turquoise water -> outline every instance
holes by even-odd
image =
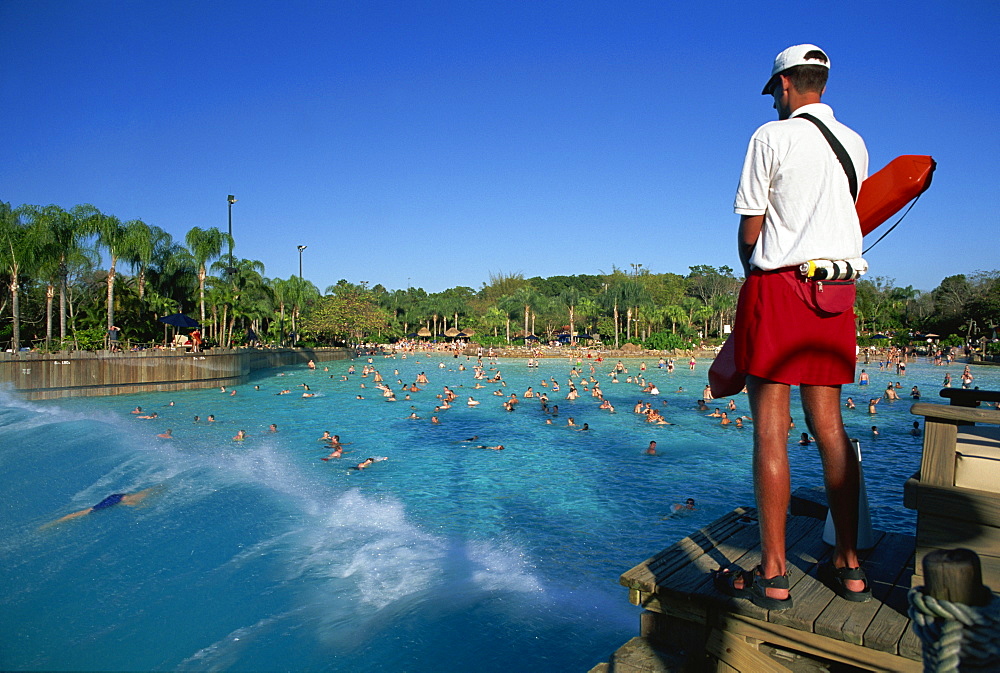
[[[749,470],[752,431],[721,427],[693,406],[704,385],[707,362],[669,374],[647,359],[646,377],[659,385],[659,397],[641,394],[634,384],[609,382],[610,361],[600,364],[595,375],[617,412],[612,415],[581,389],[580,400],[565,401],[570,362],[548,359],[532,370],[521,360],[499,362],[509,395],[555,376],[562,388],[549,398],[561,410],[551,426],[535,400],[525,399],[514,413],[503,411],[493,383],[473,391],[472,362],[436,356],[373,360],[399,399],[388,403],[360,371],[341,382],[349,362],[330,363],[328,372],[298,367],[264,371],[233,396],[212,390],[25,403],[0,393],[0,470],[5,486],[0,524],[1,670],[576,671],[589,669],[638,631],[638,613],[616,580],[624,570],[752,497]],[[880,404],[873,421],[862,403],[896,377],[869,365],[871,387],[847,386],[861,407],[844,415],[849,431],[860,438],[875,527],[912,533],[914,517],[902,507],[902,484],[919,466],[920,440],[910,435],[909,387],[919,385],[926,401],[934,401],[945,369],[957,380],[963,365],[910,364],[900,402]],[[111,493],[133,492],[152,486],[160,488],[137,507],[118,506],[38,531],[44,523],[93,505]],[[791,442],[794,486],[821,484],[817,452]],[[653,401],[675,426],[650,426],[630,411],[638,399]],[[343,459],[326,462],[319,437],[327,429],[348,443]],[[440,412],[440,426],[428,422],[445,384],[460,395],[452,409]],[[975,367],[976,386],[1000,388],[1000,368]],[[424,370],[431,383],[405,401],[397,378],[409,384]],[[697,510],[669,517],[670,505],[695,497]],[[504,444],[505,451],[475,450],[461,440],[475,435],[481,444]],[[360,472],[346,469],[369,456],[389,457]],[[161,418],[140,421],[128,412],[138,404]],[[657,440],[660,456],[643,455],[650,439]],[[565,426],[569,416],[592,429],[584,432]],[[318,396],[302,399],[300,383],[307,383]],[[230,439],[242,428],[250,435],[243,443]],[[465,405],[470,394],[482,403],[474,409]],[[175,440],[154,437],[170,427]],[[882,434],[871,439],[873,422]]]

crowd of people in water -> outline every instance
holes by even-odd
[[[460,349],[422,353],[429,365],[434,358],[446,354],[459,361],[449,367],[443,359],[434,366],[441,370],[469,372],[471,384],[461,397],[451,386],[444,385],[440,392],[433,392],[427,372],[422,370],[412,381],[403,381],[398,368],[393,369],[394,386],[380,371],[375,362],[379,355],[386,359],[420,357],[421,353],[413,349],[359,351],[357,365],[353,361],[344,373],[330,374],[329,378],[339,383],[357,382],[356,400],[379,399],[388,402],[425,402],[433,394],[433,410],[423,417],[414,403],[405,419],[440,425],[446,413],[457,405],[473,408],[495,404],[510,414],[525,406],[532,406],[546,425],[562,425],[579,432],[590,431],[590,422],[577,423],[574,416],[560,417],[559,400],[575,401],[590,398],[595,410],[602,413],[617,413],[615,406],[603,393],[607,385],[623,384],[634,386],[638,398],[631,411],[645,423],[657,426],[674,426],[678,420],[668,420],[669,401],[661,392],[656,382],[646,377],[648,367],[643,360],[633,372],[620,359],[608,368],[601,353],[585,352],[572,357],[567,377],[562,382],[554,376],[540,377],[537,386],[529,385],[521,392],[510,390],[501,370],[499,357],[491,350],[480,348],[476,356],[466,355],[462,361]],[[694,402],[694,409],[720,426],[742,429],[753,423],[753,417],[739,411],[736,399],[715,400],[707,384]],[[894,371],[901,378],[906,376],[906,364],[911,355],[896,348],[888,348],[877,360],[879,372]],[[877,415],[877,405],[883,401],[899,401],[906,392],[901,381],[889,382],[881,395],[869,396],[865,408],[870,416]],[[326,430],[319,439],[331,451],[321,460],[328,461],[343,458],[344,450],[340,438]],[[311,398],[319,395],[306,383],[280,386],[272,395]],[[159,414],[137,407],[130,412],[139,420],[161,420]],[[660,357],[653,366],[671,374],[677,365],[674,359]],[[929,356],[935,364],[952,362],[953,352],[935,351]],[[356,465],[355,469],[362,470],[387,458],[369,457]],[[966,365],[960,379],[963,387],[971,387],[974,378]],[[868,386],[871,380],[866,367],[860,369],[857,386]],[[843,407],[849,412],[858,408],[853,395],[848,395]],[[243,443],[251,434],[241,428],[231,440]],[[912,400],[920,400],[919,386],[913,385],[907,394]],[[205,421],[194,415],[193,423],[216,423],[215,415],[208,415]],[[168,440],[175,438],[171,427],[155,436]],[[504,449],[503,444],[475,445],[470,448]],[[220,393],[236,397],[237,390],[220,386]],[[691,356],[685,363],[691,371],[697,367],[697,360]],[[538,360],[533,356],[527,360],[527,368],[538,368]],[[813,441],[803,432],[799,444],[806,445]],[[682,386],[670,391],[674,396],[687,393]],[[314,371],[320,368],[311,359],[305,368]],[[951,373],[946,373],[943,386],[951,386]],[[271,424],[266,433],[278,433],[277,424]],[[880,435],[878,427],[873,425],[870,430],[873,437]],[[646,454],[656,456],[655,441]],[[789,437],[793,435],[794,421],[789,420]],[[577,401],[574,405],[576,415],[583,411]],[[511,366],[524,360],[513,360],[503,366]],[[865,362],[871,362],[870,353],[865,353]],[[919,434],[918,423],[910,434]],[[252,387],[255,392],[262,391],[259,384]],[[329,372],[329,366],[322,366],[322,372]],[[293,375],[282,371],[278,377]]]
[[[640,362],[633,372],[620,359],[609,367],[600,353],[585,352],[570,358],[569,372],[562,382],[555,376],[539,377],[538,383],[519,392],[508,389],[497,353],[480,348],[478,353],[461,359],[459,349],[424,353],[412,350],[358,352],[358,360],[348,365],[345,373],[328,374],[338,384],[357,384],[356,400],[411,401],[434,406],[428,417],[419,415],[416,404],[410,405],[406,419],[440,425],[447,412],[459,405],[472,409],[495,404],[510,414],[529,407],[545,425],[559,425],[578,432],[590,432],[590,422],[577,423],[576,417],[587,410],[577,402],[573,403],[574,416],[560,416],[559,401],[589,401],[590,408],[599,413],[617,414],[615,406],[605,396],[604,387],[619,384],[634,387],[638,398],[631,410],[640,422],[656,426],[676,426],[680,412],[693,410],[710,423],[739,430],[753,423],[753,417],[740,412],[737,398],[714,399],[708,384],[690,408],[683,402],[670,406],[671,398],[688,393],[681,385],[664,397],[657,383],[647,377],[647,362]],[[394,385],[376,367],[376,358],[424,357],[428,364],[445,353],[458,363],[436,362],[435,369],[470,373],[469,384],[461,396],[450,384],[442,386],[440,392],[434,392],[428,372],[422,371],[411,381],[403,381],[398,368],[393,368]],[[901,380],[889,381],[883,393],[869,396],[861,411],[852,394],[847,395],[844,405],[845,413],[865,411],[874,418],[879,403],[922,398],[918,385],[907,387],[902,384],[910,354],[890,347],[877,360],[879,373],[894,372]],[[156,489],[150,488],[131,494],[112,494],[94,506],[59,518],[53,524],[76,518],[120,504],[136,505]],[[317,439],[328,451],[319,459],[326,462],[344,459],[348,443],[326,429]],[[321,397],[306,382],[276,386],[271,395],[307,398]],[[467,448],[502,451],[508,448],[502,443],[484,443],[477,435],[454,442]],[[350,466],[348,472],[359,472],[390,459],[386,456],[369,456]],[[165,422],[160,413],[137,406],[130,413],[136,420]],[[789,418],[789,442],[798,434],[798,444],[806,447],[815,441],[807,432],[796,433],[794,420]],[[953,351],[935,351],[927,357],[937,366],[952,363]],[[652,367],[670,374],[678,366],[673,358],[659,358]],[[974,377],[969,366],[965,366],[960,378],[963,389],[972,387]],[[861,367],[856,385],[861,388],[872,384],[866,367]],[[218,423],[214,414],[193,416],[194,425]],[[671,513],[695,508],[693,498],[672,506]],[[648,456],[659,456],[655,439],[641,452]],[[231,441],[243,442],[252,436],[244,429],[239,429]],[[174,439],[173,428],[166,428],[155,437],[166,440]],[[237,389],[220,386],[219,392],[229,397],[237,397]],[[913,421],[908,433],[920,437],[920,422]],[[278,433],[278,425],[271,422],[263,435]],[[529,370],[540,366],[535,356],[526,360]],[[944,374],[943,387],[952,386],[951,372]],[[693,371],[698,365],[693,356],[684,363]],[[312,359],[304,366],[312,372],[320,369]],[[877,425],[871,425],[871,438],[877,438],[881,433]],[[515,366],[524,360],[506,360],[503,366]],[[260,383],[251,388],[256,393],[265,392]],[[276,377],[292,377],[293,373],[279,372]],[[690,423],[690,414],[684,413],[684,424]],[[864,363],[871,364],[870,354],[865,354]],[[322,372],[329,373],[329,366],[322,366]]]

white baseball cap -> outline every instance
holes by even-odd
[[[790,68],[801,65],[818,65],[830,68],[829,58],[823,50],[813,44],[802,44],[789,47],[777,55],[774,61],[770,78],[762,91],[762,95],[770,95],[776,83],[776,75]],[[826,57],[825,61],[814,57],[806,59],[806,55],[813,51],[818,51]]]

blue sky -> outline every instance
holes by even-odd
[[[298,245],[305,245],[304,275],[322,289],[340,279],[438,291],[461,284],[478,289],[495,272],[541,275],[597,273],[640,263],[655,272],[685,273],[694,264],[737,266],[733,198],[747,140],[757,126],[774,118],[769,98],[759,95],[775,54],[790,44],[813,42],[828,51],[833,67],[825,101],[867,140],[873,170],[900,154],[932,154],[939,164],[933,185],[899,227],[867,255],[874,275],[930,291],[947,275],[1000,268],[998,198],[1000,194],[1000,74],[993,48],[1000,22],[997,2],[736,3],[627,2],[70,2],[0,0],[0,139],[0,199],[14,204],[92,204],[123,219],[140,218],[181,238],[190,227],[227,226],[226,196],[234,193],[233,224],[237,255],[264,262],[269,277],[287,277],[298,272]]]

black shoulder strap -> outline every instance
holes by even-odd
[[[845,148],[829,129],[828,127],[815,117],[808,113],[804,113],[795,116],[794,118],[806,119],[816,125],[826,138],[842,166],[848,178],[850,191],[854,201],[857,201],[858,191],[858,184],[857,177],[853,163]]]

